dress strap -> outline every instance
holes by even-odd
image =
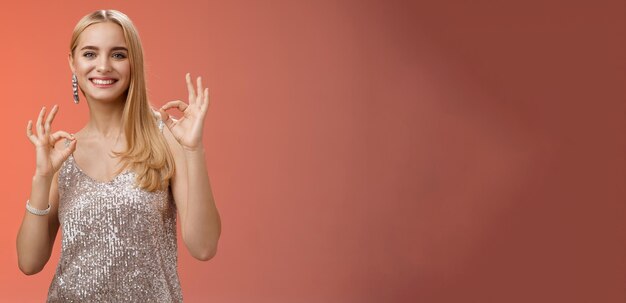
[[[158,124],[159,130],[160,130],[162,134],[163,130],[163,129],[165,125],[165,124],[159,117]]]
[[[157,122],[157,125],[161,133],[163,132],[163,129],[165,125],[165,123],[161,120],[161,116],[159,112],[153,110],[153,115],[155,118]]]

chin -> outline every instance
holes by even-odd
[[[123,103],[126,99],[126,95],[108,96],[103,96],[93,95],[89,97],[91,100],[104,103],[112,103],[120,100],[121,98]]]

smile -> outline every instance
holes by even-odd
[[[93,78],[89,80],[97,87],[109,87],[113,85],[113,84],[118,81],[115,79],[99,79]]]

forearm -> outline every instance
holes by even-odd
[[[204,149],[200,148],[199,150],[193,151],[185,150],[185,157],[188,179],[188,198],[186,210],[185,226],[182,228],[184,240],[188,248],[194,257],[205,260],[211,258],[215,253],[217,248],[217,244],[221,231],[221,224],[219,214],[215,205],[206,165]]]
[[[40,271],[44,266],[50,257],[51,247],[50,235],[48,219],[48,215],[38,216],[25,211],[25,213],[18,233],[16,247],[17,245],[18,262],[20,269],[27,274],[33,274]],[[47,177],[33,176],[30,198],[30,205],[35,208],[40,209],[47,209],[52,177]]]

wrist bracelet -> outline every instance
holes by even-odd
[[[50,210],[50,205],[48,205],[48,208],[44,210],[38,209],[33,207],[29,204],[29,200],[27,200],[26,204],[26,208],[29,213],[39,216],[43,216],[48,214]]]

